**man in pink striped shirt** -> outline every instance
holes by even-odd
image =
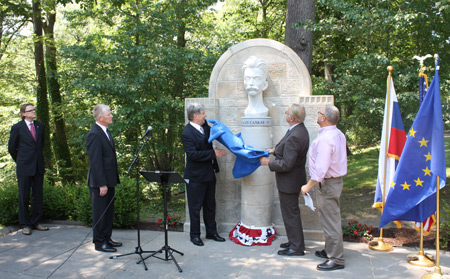
[[[318,185],[318,189],[316,198],[320,221],[325,234],[325,249],[314,252],[317,257],[328,259],[323,263],[316,266],[318,270],[328,271],[339,269],[343,269],[345,266],[340,209],[340,197],[343,186],[343,177],[347,172],[347,163],[346,140],[344,135],[336,126],[339,120],[339,111],[335,106],[329,105],[319,110],[317,122],[320,127],[317,138],[313,142],[310,147],[309,154],[309,169],[310,179],[307,184],[302,186],[301,192],[305,196],[314,186]]]

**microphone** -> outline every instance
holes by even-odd
[[[147,135],[148,137],[149,132],[152,130],[152,126],[148,126],[148,127],[146,131],[143,136],[142,136],[140,140],[142,141]]]

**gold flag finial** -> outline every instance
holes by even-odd
[[[393,66],[388,66],[387,69],[388,72],[389,70],[390,74],[393,70]]]

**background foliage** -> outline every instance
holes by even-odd
[[[57,108],[65,120],[67,138],[73,169],[74,185],[61,182],[59,161],[46,173],[59,200],[59,187],[72,189],[65,202],[73,202],[76,195],[84,195],[84,180],[87,174],[88,162],[85,146],[86,135],[93,124],[91,112],[96,103],[104,103],[111,106],[115,117],[110,129],[116,141],[120,171],[127,170],[140,143],[139,138],[150,124],[153,128],[153,133],[140,158],[140,168],[150,170],[170,170],[184,172],[184,154],[179,138],[184,125],[184,98],[207,96],[210,73],[219,57],[231,46],[248,39],[262,37],[284,42],[286,0],[228,0],[224,2],[211,0],[113,0],[88,0],[66,1],[43,0],[44,15],[56,12],[55,38],[58,78],[62,100],[58,108],[50,107],[50,112]],[[314,32],[312,72],[314,94],[334,95],[336,104],[343,112],[340,127],[346,134],[350,146],[369,146],[379,142],[386,89],[387,66],[392,64],[394,82],[405,126],[408,131],[418,109],[418,81],[419,63],[412,56],[438,53],[441,58],[440,80],[444,117],[448,119],[449,64],[450,16],[450,1],[360,0],[317,0],[315,8],[315,22],[297,24]],[[15,165],[7,152],[10,125],[20,120],[18,113],[20,103],[31,102],[36,103],[36,85],[33,55],[33,42],[37,39],[32,35],[30,2],[6,0],[0,9],[1,32],[0,43],[0,190],[7,191],[15,181]],[[74,209],[56,210],[55,215],[77,216],[88,222],[89,214],[77,211],[81,208],[77,203],[88,205],[88,201],[76,199]],[[427,59],[424,67],[430,82],[434,74],[434,60]],[[50,137],[54,137],[55,127],[50,126]]]
[[[85,182],[81,185],[68,184],[64,186],[55,186],[48,181],[44,181],[43,220],[70,220],[81,221],[88,225],[92,225],[92,214],[89,190]],[[121,179],[122,183],[116,187],[116,196],[114,208],[114,227],[132,227],[136,225],[137,216],[136,189],[136,179],[126,178],[128,179]],[[0,189],[0,206],[3,210],[0,211],[0,224],[6,225],[18,223],[18,193],[16,183],[4,183]],[[142,189],[138,196],[143,197]]]

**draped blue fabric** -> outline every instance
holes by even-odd
[[[234,154],[236,155],[235,165],[234,165],[232,173],[235,178],[239,178],[244,177],[249,175],[259,167],[260,163],[259,158],[263,156],[268,157],[269,155],[269,151],[265,151],[261,149],[253,148],[252,146],[246,145],[241,137],[241,134],[234,135],[229,129],[226,125],[215,119],[206,120],[214,125],[211,127],[210,136],[208,140],[210,143],[214,140],[218,140],[222,144]]]

